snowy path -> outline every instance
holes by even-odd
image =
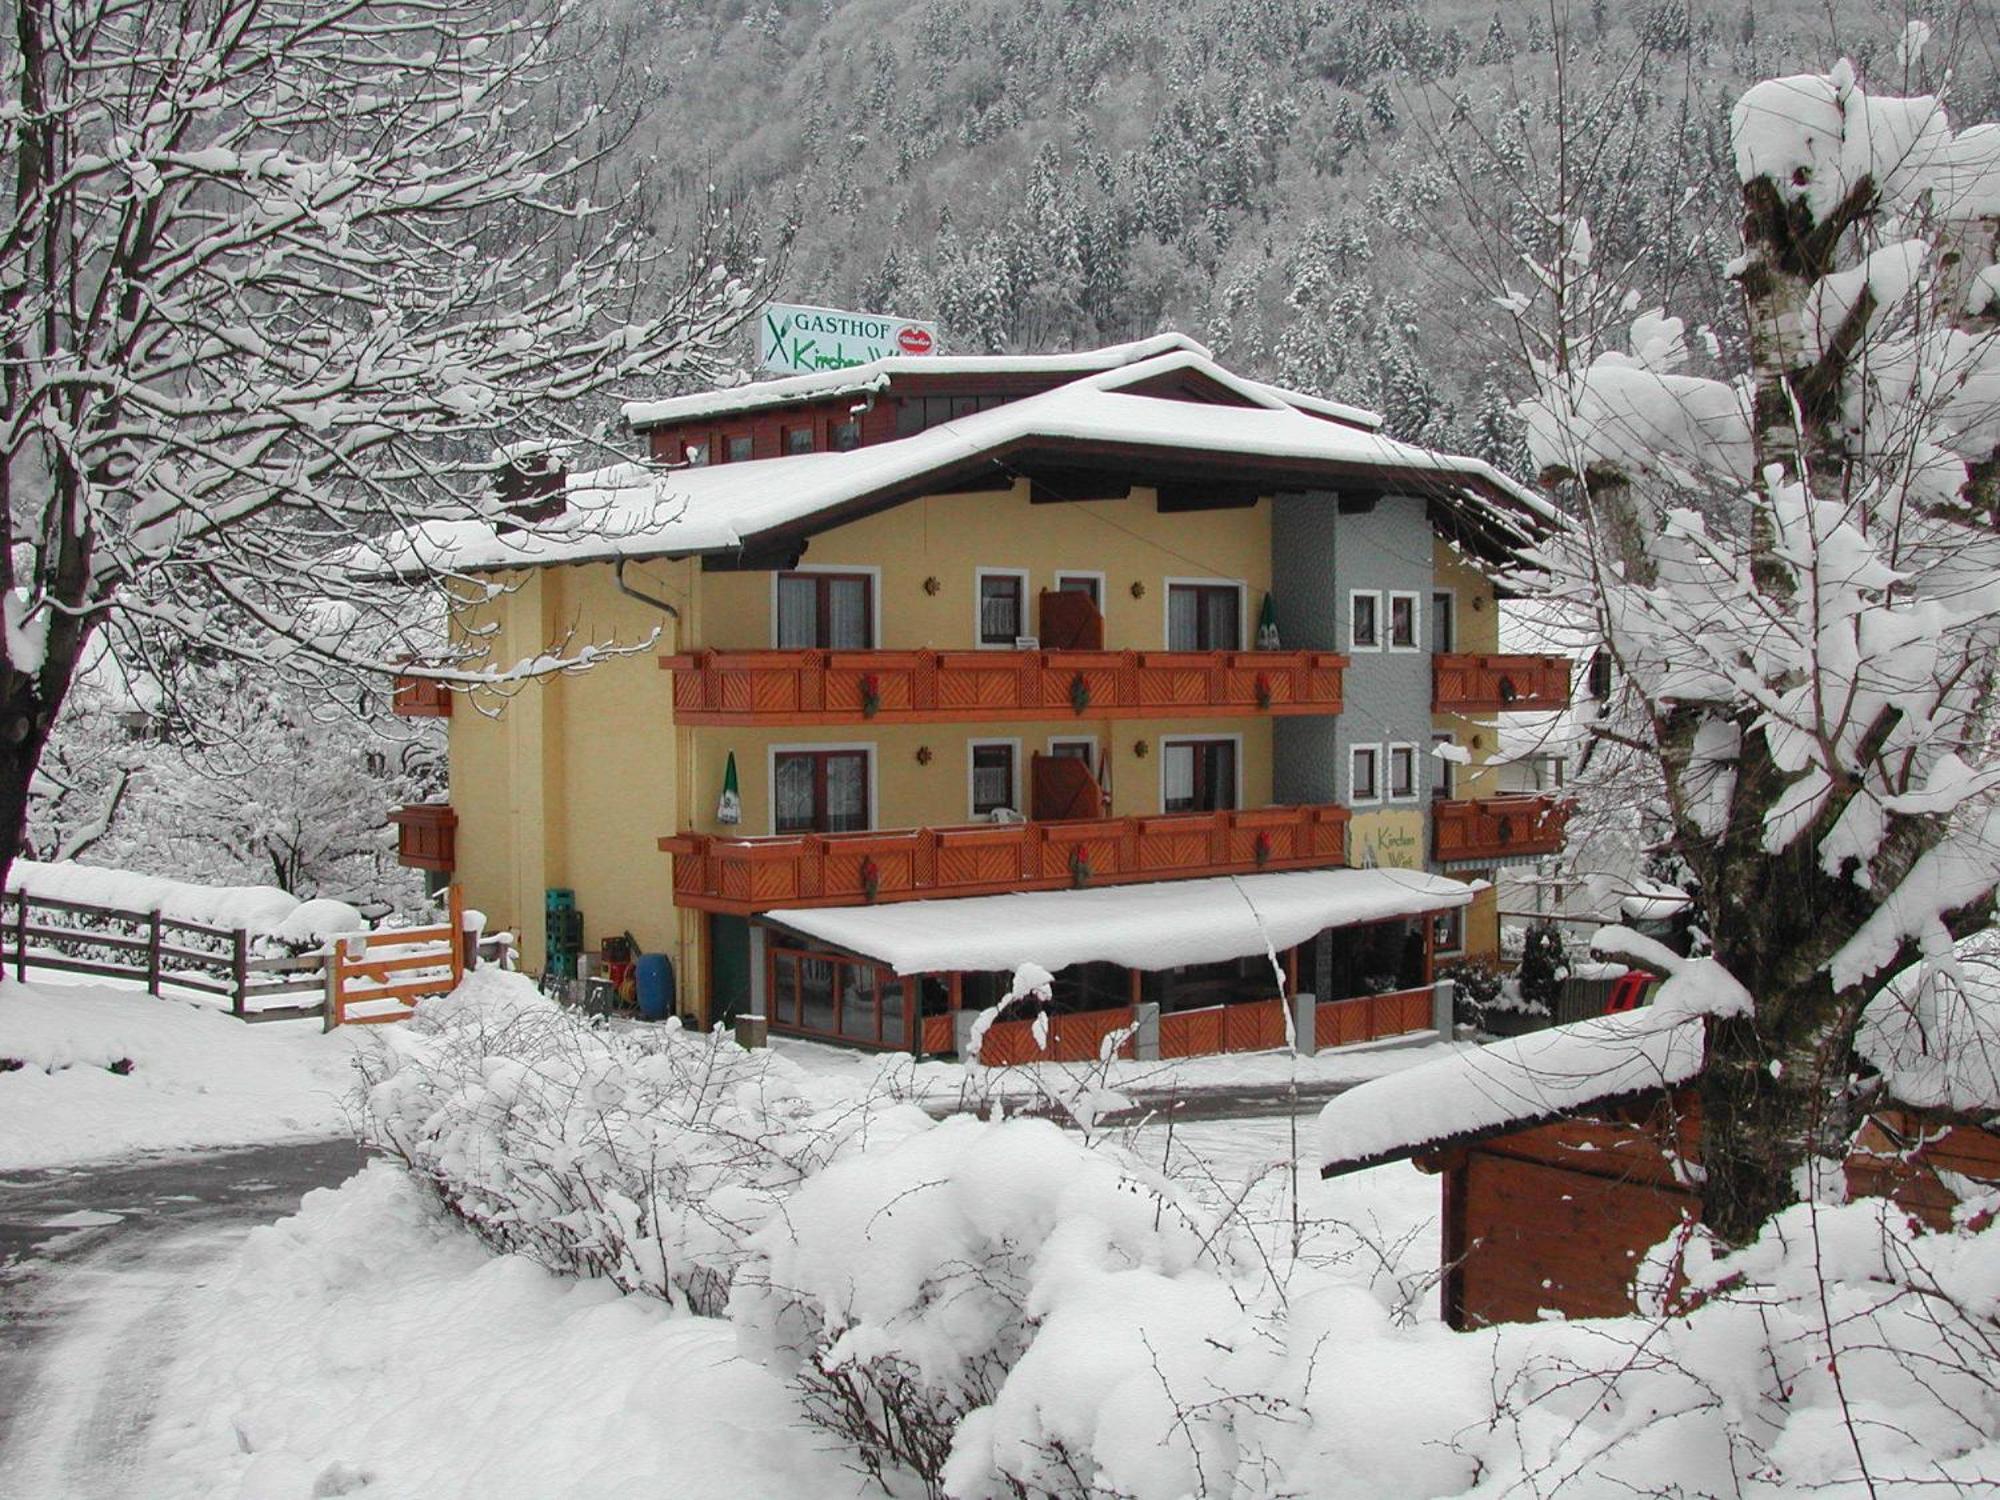
[[[6,1335],[0,1346],[0,1494],[15,1500],[85,1500],[146,1494],[148,1486],[133,1468],[165,1374],[188,1337],[189,1295],[225,1264],[249,1229],[295,1209],[304,1191],[342,1181],[361,1165],[361,1152],[350,1140],[331,1140],[129,1163],[88,1171],[56,1171],[0,1177],[0,1312]]]

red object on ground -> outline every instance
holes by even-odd
[[[1605,1015],[1627,1012],[1639,1007],[1646,987],[1656,981],[1657,976],[1644,971],[1632,970],[1618,979],[1605,1006]]]

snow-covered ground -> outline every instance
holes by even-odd
[[[622,1496],[788,1500],[879,1493],[796,1417],[791,1391],[766,1368],[739,1357],[726,1321],[673,1314],[663,1303],[557,1277],[516,1256],[494,1256],[442,1215],[434,1200],[399,1169],[376,1163],[342,1188],[309,1194],[297,1216],[255,1231],[215,1271],[183,1285],[175,1326],[203,1330],[200,1339],[150,1340],[140,1355],[163,1362],[151,1384],[157,1411],[128,1467],[129,1491],[156,1500],[294,1500],[353,1492],[379,1500],[613,1500]],[[1436,1182],[1398,1165],[1307,1192],[1314,1208],[1399,1230],[1436,1221]],[[1289,1122],[1209,1123],[1176,1132],[1175,1151],[1202,1151],[1220,1182],[1239,1182],[1289,1151]],[[84,1408],[95,1357],[109,1370],[123,1358],[115,1332],[133,1329],[161,1289],[136,1285],[123,1292],[108,1285],[70,1349],[65,1379]],[[1435,1238],[1408,1246],[1412,1265],[1435,1257]],[[1149,1126],[1147,1141],[1166,1149],[1165,1129]]]
[[[352,1079],[351,1061],[361,1041],[353,1030],[324,1035],[317,1020],[245,1023],[202,1005],[109,985],[0,980],[0,1058],[20,1065],[0,1072],[0,1171],[71,1165],[139,1152],[250,1144],[345,1132],[344,1100]]]

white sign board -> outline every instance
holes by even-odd
[[[937,340],[937,326],[888,316],[786,304],[771,304],[765,308],[758,323],[758,362],[761,369],[789,375],[850,367],[892,355],[921,356],[934,352]]]

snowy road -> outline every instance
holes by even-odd
[[[0,1178],[0,1492],[12,1500],[89,1500],[145,1494],[144,1478],[130,1470],[174,1345],[185,1336],[186,1293],[220,1265],[249,1228],[294,1210],[305,1191],[343,1181],[364,1161],[352,1140],[335,1139],[135,1162],[104,1168],[9,1174]]]

